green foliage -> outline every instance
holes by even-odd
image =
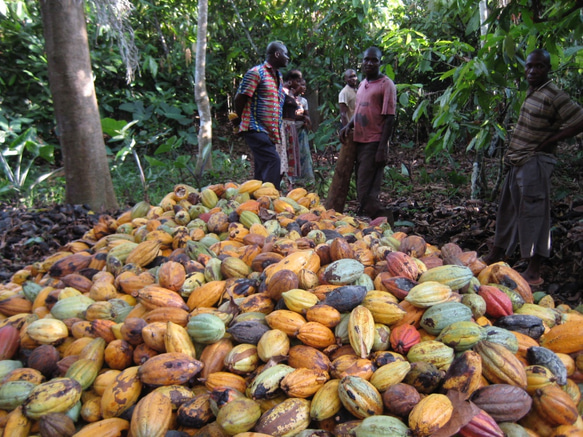
[[[162,135],[151,138],[136,137],[134,128],[140,124],[137,119],[129,123],[122,120],[114,120],[106,117],[102,122],[102,129],[110,138],[108,142],[110,152],[115,155],[113,169],[114,185],[119,195],[130,203],[134,203],[140,200],[160,199],[175,185],[181,183],[202,187],[216,182],[229,180],[242,181],[246,179],[249,171],[249,165],[243,157],[234,157],[219,150],[211,151],[214,168],[202,175],[195,174],[192,156],[183,153],[183,139],[176,136],[166,137]],[[149,145],[158,145],[150,154],[143,154],[141,159],[136,150],[141,146],[142,151],[150,149]],[[131,155],[134,159],[134,163],[125,159]],[[141,185],[142,190],[136,191],[137,185]]]
[[[272,40],[284,40],[292,57],[289,68],[300,68],[307,80],[308,94],[317,97],[320,123],[312,138],[315,155],[316,186],[320,195],[325,197],[333,155],[339,148],[336,132],[338,124],[337,95],[344,84],[342,74],[348,67],[358,70],[364,49],[378,45],[383,52],[384,72],[397,83],[399,100],[394,146],[425,147],[425,157],[435,159],[455,151],[481,153],[493,144],[504,144],[524,98],[523,63],[527,52],[542,45],[553,55],[554,78],[575,98],[580,100],[583,88],[583,63],[581,10],[574,1],[510,2],[504,6],[489,5],[488,33],[481,36],[478,3],[447,0],[352,0],[251,1],[216,0],[210,8],[206,60],[206,82],[213,115],[214,144],[226,145],[230,154],[212,152],[213,169],[199,175],[194,170],[198,148],[198,115],[194,97],[194,65],[196,54],[197,2],[172,0],[135,0],[130,21],[141,63],[132,83],[126,83],[125,69],[114,36],[87,8],[89,41],[97,96],[112,158],[112,173],[123,198],[153,196],[169,190],[158,185],[190,181],[200,185],[249,176],[248,160],[221,134],[239,81],[248,68],[263,61],[265,46]],[[2,154],[17,181],[15,167],[21,165],[20,177],[40,176],[48,171],[34,171],[40,160],[27,146],[14,146],[17,136],[29,132],[24,143],[58,144],[48,83],[41,22],[36,0],[0,0],[0,49],[4,66],[0,71],[0,113],[16,134],[0,143]],[[387,176],[407,188],[399,170]],[[54,149],[56,159],[49,171],[59,166],[60,149],[58,145]],[[453,185],[467,183],[452,174],[448,183]],[[15,184],[5,175],[4,184]],[[22,149],[20,165],[17,157]]]
[[[10,199],[20,201],[22,196],[28,197],[38,184],[60,173],[61,169],[40,173],[39,168],[32,168],[37,163],[37,159],[50,163],[54,161],[54,147],[45,143],[38,137],[36,129],[32,127],[24,128],[31,121],[22,117],[10,120],[3,114],[2,108],[0,108],[0,144],[2,148],[0,155],[0,165],[3,175],[0,179],[0,197],[6,197]]]
[[[439,79],[448,85],[432,106],[433,111],[432,124],[433,129],[426,147],[426,153],[430,157],[444,151],[451,151],[460,145],[467,151],[482,151],[498,139],[504,141],[507,136],[508,124],[517,117],[527,84],[523,81],[523,64],[527,54],[536,47],[544,47],[551,53],[554,69],[561,70],[569,65],[576,66],[580,70],[583,66],[580,55],[582,49],[576,45],[581,35],[580,9],[565,13],[565,6],[557,8],[557,2],[539,4],[540,11],[522,2],[511,2],[506,6],[490,11],[488,34],[481,41],[480,49],[475,51],[468,46],[461,45],[454,51],[456,63],[447,71],[440,74]],[[474,17],[467,13],[464,22],[470,26]],[[417,116],[425,115],[425,106],[418,110]],[[565,86],[567,93],[577,89],[570,86]]]
[[[33,2],[14,1],[5,3],[0,0],[0,5],[4,6],[0,15],[0,52],[2,56],[2,68],[0,68],[0,109],[5,117],[12,120],[18,120],[22,128],[33,127],[41,138],[47,139],[51,136],[54,124],[52,120],[52,101],[49,90],[41,22],[37,9]]]

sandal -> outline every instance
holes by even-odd
[[[541,277],[537,278],[539,279],[533,280],[527,280],[528,284],[532,286],[540,286],[544,284],[544,279]]]

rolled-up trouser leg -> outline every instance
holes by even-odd
[[[355,163],[355,158],[356,154],[355,147],[351,133],[346,141],[341,147],[331,183],[325,205],[327,209],[333,209],[341,214],[344,210],[346,200],[350,187],[350,182]]]
[[[360,211],[365,213],[370,216],[374,215],[380,208],[378,201],[383,175],[383,168],[376,165],[375,159],[378,147],[378,142],[368,143],[361,143],[355,142],[356,156],[356,174],[357,196],[360,206]]]
[[[521,201],[519,209],[518,234],[521,256],[525,258],[529,258],[536,254],[548,258],[550,254],[551,243],[550,226],[550,203],[551,175],[554,168],[554,159],[540,154],[524,164],[517,173],[516,179],[521,191]]]
[[[536,254],[549,258],[551,245],[550,230],[550,178],[556,161],[551,157],[540,155],[534,157],[521,166],[511,168],[504,183],[497,214],[496,229],[494,244],[498,247],[504,248],[508,256],[512,255],[518,243],[520,245],[521,258],[529,258]]]

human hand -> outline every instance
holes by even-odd
[[[348,125],[343,127],[339,130],[338,135],[339,138],[342,143],[345,143],[347,139],[347,134],[349,130]]]
[[[343,126],[339,132],[339,136],[342,143],[346,143],[345,142],[352,137],[354,129],[354,124],[350,123],[346,124],[348,125]]]
[[[237,134],[239,130],[239,126],[241,121],[239,116],[234,112],[230,112],[228,115],[229,120],[231,123],[233,127],[233,133]]]
[[[377,151],[375,157],[375,163],[378,167],[382,167],[386,166],[387,162],[387,152],[385,147],[380,147]]]
[[[238,126],[240,123],[240,117],[234,112],[230,112],[228,115],[229,120],[234,126]]]
[[[554,142],[552,142],[544,141],[537,146],[534,151],[537,152],[541,152],[552,153],[552,150],[554,146]]]

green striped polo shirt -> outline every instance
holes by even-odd
[[[549,81],[533,91],[529,92],[521,108],[519,118],[513,132],[506,158],[507,163],[516,166],[522,165],[536,153],[544,153],[533,151],[541,142],[557,133],[561,129],[580,122],[583,118],[583,109],[570,99],[568,95],[553,83]]]

